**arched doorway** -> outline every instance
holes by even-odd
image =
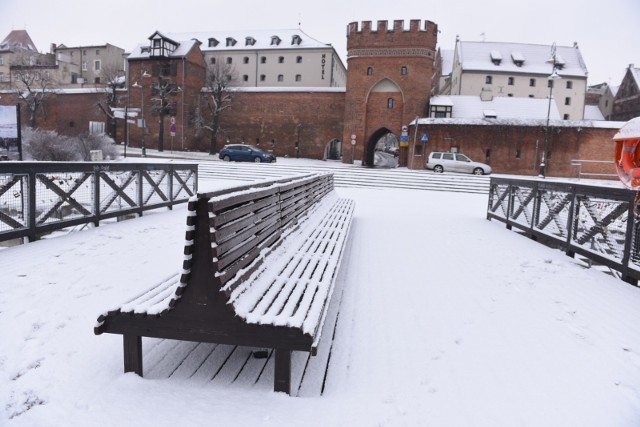
[[[384,168],[394,168],[398,166],[399,140],[397,136],[387,128],[381,128],[375,132],[369,140],[367,144],[365,155],[365,166]]]
[[[342,146],[341,141],[337,139],[333,139],[327,144],[325,148],[324,159],[327,160],[341,160],[342,156]]]

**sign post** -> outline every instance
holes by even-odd
[[[357,135],[353,134],[351,136],[351,144],[352,148],[351,163],[353,164],[355,160],[355,152],[356,140],[356,136]]]

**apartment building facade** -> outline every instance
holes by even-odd
[[[497,42],[466,42],[458,40],[455,47],[453,64],[448,95],[470,95],[490,97],[510,97],[549,98],[550,91],[563,120],[582,120],[584,116],[585,96],[587,89],[587,69],[577,44],[571,47]],[[557,79],[550,82],[549,78],[554,69],[554,57]]]
[[[108,82],[104,79],[111,79],[119,73],[124,76],[125,64],[124,49],[118,47],[107,43],[103,45],[69,47],[63,44],[57,46],[52,44],[51,50],[55,57],[56,63],[58,66],[58,73],[57,80],[60,85],[104,85]]]

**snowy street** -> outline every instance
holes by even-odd
[[[140,218],[0,250],[0,401],[0,425],[15,426],[209,425],[232,426],[550,426],[637,427],[640,423],[640,289],[595,270],[582,267],[576,260],[506,229],[503,223],[485,220],[488,195],[392,189],[337,188],[338,196],[355,199],[356,209],[341,277],[344,294],[324,395],[291,397],[272,391],[272,384],[218,384],[197,378],[145,377],[122,373],[122,336],[107,334],[95,337],[93,330],[98,315],[170,275],[182,265],[186,206],[150,213]],[[198,190],[234,184],[202,179]]]

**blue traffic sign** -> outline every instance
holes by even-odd
[[[427,142],[429,141],[429,137],[428,133],[422,133],[421,136],[421,142]]]

